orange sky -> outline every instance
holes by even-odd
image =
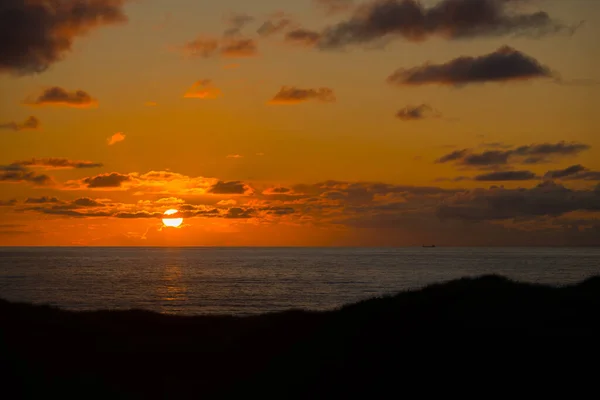
[[[600,113],[596,112],[600,91],[600,2],[585,0],[368,0],[305,0],[293,2],[225,0],[211,4],[189,0],[93,0],[74,13],[75,1],[5,0],[0,13],[0,111],[0,245],[151,245],[372,246],[437,244],[450,245],[600,245]],[[163,227],[160,216],[170,208],[179,209],[185,225],[177,229]]]

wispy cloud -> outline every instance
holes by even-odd
[[[186,56],[194,58],[197,57],[207,58],[217,56],[228,58],[243,58],[254,57],[258,55],[258,43],[253,39],[234,37],[227,37],[222,39],[206,37],[200,37],[188,42],[180,49]]]
[[[33,99],[28,99],[24,101],[24,104],[34,106],[62,106],[76,108],[89,108],[98,106],[98,101],[86,92],[82,90],[69,91],[60,87],[55,86],[44,90],[40,95]]]
[[[10,165],[6,166],[0,166],[0,182],[9,183],[28,183],[37,186],[48,186],[53,184],[53,180],[47,175],[43,174],[39,174],[24,167],[19,165]]]
[[[536,174],[530,171],[524,170],[520,170],[518,171],[499,171],[478,175],[474,178],[476,182],[477,181],[519,181],[532,180],[537,178]]]
[[[440,117],[442,114],[435,110],[428,104],[422,104],[417,106],[413,105],[407,106],[397,112],[396,117],[403,121],[414,121],[423,120],[423,119]]]
[[[336,101],[336,98],[333,89],[328,88],[310,89],[303,89],[291,86],[283,86],[277,94],[269,102],[269,104],[296,104],[309,101],[315,101],[327,103],[332,103]]]
[[[35,130],[40,128],[40,120],[33,116],[29,116],[25,121],[21,123],[13,122],[4,123],[0,124],[0,129],[4,129],[16,131]]]
[[[574,156],[584,151],[588,150],[592,147],[583,143],[562,141],[555,143],[539,143],[511,148],[504,150],[489,150],[481,152],[476,152],[471,149],[463,149],[454,151],[443,156],[436,160],[436,163],[446,163],[453,162],[460,166],[478,168],[500,167],[512,164],[536,164],[547,163],[558,157]]]
[[[95,162],[82,160],[72,160],[65,158],[33,158],[29,160],[16,161],[11,164],[11,166],[18,167],[41,168],[48,170],[59,169],[79,169],[98,168],[103,166],[103,164]]]
[[[355,0],[313,0],[313,4],[319,9],[324,11],[325,14],[329,16],[350,11],[355,7]]]

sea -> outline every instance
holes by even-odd
[[[0,298],[11,301],[50,305],[70,310],[127,309],[141,309],[170,314],[191,315],[222,314],[239,316],[295,309],[318,310],[331,310],[347,304],[461,278],[496,274],[518,281],[560,286],[574,284],[600,274],[600,248],[530,248],[526,247],[506,248],[445,248],[238,248],[198,247],[194,248],[134,247],[106,248],[58,247],[0,247]]]

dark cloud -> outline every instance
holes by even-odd
[[[513,152],[499,151],[487,151],[477,154],[469,154],[465,156],[462,160],[463,165],[479,167],[483,167],[493,165],[504,165],[508,164],[508,160],[512,153]]]
[[[42,204],[57,203],[61,203],[61,202],[58,198],[54,197],[50,197],[42,196],[44,197],[34,198],[27,198],[25,202],[27,204]]]
[[[444,204],[438,208],[437,215],[441,218],[459,219],[473,221],[500,220],[528,217],[545,216],[558,216],[575,211],[600,211],[600,190],[572,190],[556,184],[545,184],[529,189],[506,189],[500,188],[488,189],[477,189],[467,193],[458,194],[446,200]]]
[[[410,105],[405,107],[397,112],[396,117],[403,121],[415,121],[433,117],[439,117],[441,114],[433,109],[430,105],[426,104],[422,104],[417,106]]]
[[[131,176],[117,173],[112,173],[108,174],[104,174],[86,178],[82,181],[87,187],[91,189],[96,188],[116,188],[121,187],[122,183],[127,182],[131,180]]]
[[[459,160],[466,156],[469,152],[468,148],[463,150],[456,150],[436,160],[436,163],[444,163]]]
[[[33,211],[38,212],[43,214],[63,216],[70,217],[80,218],[101,217],[110,217],[113,215],[109,212],[105,211],[85,211],[85,212],[73,210],[68,207],[56,206],[50,208],[40,207],[35,207],[27,208],[26,211]]]
[[[263,190],[263,194],[268,195],[276,195],[289,194],[293,192],[292,189],[284,187],[275,187],[273,188],[269,188],[264,191]]]
[[[224,216],[225,218],[230,219],[248,219],[253,217],[256,211],[250,208],[241,208],[233,207],[235,208],[230,208]]]
[[[155,213],[144,211],[140,211],[138,212],[120,212],[113,215],[112,216],[116,218],[127,219],[144,219],[157,218],[161,218],[165,215],[159,212],[153,212]]]
[[[559,179],[578,174],[578,173],[586,171],[586,168],[581,165],[574,165],[562,170],[556,170],[548,171],[544,176],[545,178],[552,179]]]
[[[217,194],[245,194],[248,190],[248,186],[240,181],[231,181],[229,182],[219,181],[208,189],[208,193]]]
[[[53,183],[52,179],[48,176],[43,174],[38,174],[23,167],[18,165],[9,165],[7,166],[0,166],[0,182],[25,183],[29,183],[38,186],[42,186],[49,185]]]
[[[23,123],[12,122],[0,124],[0,129],[6,129],[15,131],[32,130],[37,130],[40,126],[40,120],[33,116],[29,116]]]
[[[30,0],[2,0],[0,7],[0,72],[7,72],[19,75],[33,74],[43,72],[53,64],[63,59],[71,49],[74,39],[85,35],[92,30],[102,26],[128,21],[123,11],[124,0],[63,1],[59,0],[34,1]]]
[[[13,206],[17,204],[17,199],[11,199],[9,200],[0,200],[0,207],[6,207]]]
[[[227,37],[223,39],[207,38],[198,38],[185,44],[181,50],[187,55],[191,57],[200,57],[207,58],[215,56],[219,56],[229,58],[244,58],[258,56],[258,45],[254,39],[249,39],[234,37]]]
[[[285,36],[285,41],[289,43],[311,47],[315,46],[321,38],[321,34],[315,31],[300,28],[289,31]]]
[[[544,176],[545,179],[553,179],[576,180],[587,180],[591,181],[600,180],[600,171],[592,171],[586,168],[581,165],[574,165],[569,167],[562,170],[556,170],[548,171]]]
[[[520,181],[536,179],[536,174],[530,171],[522,170],[518,171],[498,171],[485,174],[479,175],[474,178],[477,181]]]
[[[273,15],[258,28],[257,32],[260,36],[264,37],[268,37],[274,35],[283,31],[291,27],[293,20],[282,13],[277,13]]]
[[[354,0],[313,0],[313,4],[324,11],[326,15],[333,15],[349,11],[355,6]]]
[[[558,154],[561,155],[575,155],[591,148],[589,145],[575,142],[568,142],[562,141],[554,144],[549,143],[535,144],[527,146],[523,146],[519,147],[513,151],[516,154],[524,156],[542,156]]]
[[[247,25],[254,21],[255,19],[254,17],[247,14],[233,13],[225,17],[225,21],[230,27],[225,31],[224,36],[233,36],[240,35],[243,28]]]
[[[43,91],[36,99],[30,100],[26,100],[25,104],[29,105],[44,106],[64,106],[76,108],[87,108],[96,106],[98,104],[97,100],[93,98],[86,92],[82,90],[68,91],[60,87],[52,87]]]
[[[81,198],[77,199],[72,202],[72,205],[80,207],[99,207],[103,206],[103,204],[97,201],[90,198],[84,197],[86,198]]]
[[[309,89],[302,89],[294,87],[283,86],[280,90],[269,102],[269,104],[296,104],[312,100],[331,103],[337,101],[333,90],[329,88]]]
[[[572,34],[578,26],[568,26],[552,18],[544,11],[525,13],[512,5],[523,1],[503,0],[443,0],[429,7],[416,0],[374,0],[359,6],[352,17],[324,30],[318,45],[323,49],[335,49],[354,44],[363,44],[399,38],[415,42],[422,41],[436,35],[449,39],[458,39],[480,37],[499,37],[511,35],[520,35],[539,36],[564,32]]]
[[[12,165],[16,165],[28,167],[39,167],[47,169],[79,169],[98,168],[104,165],[101,163],[97,163],[89,161],[74,160],[70,160],[65,158],[34,158],[30,160],[19,161],[15,161]]]
[[[230,58],[240,58],[253,57],[258,55],[258,45],[254,39],[237,39],[226,41],[222,46],[220,52],[222,56]]]
[[[465,56],[457,58],[443,64],[426,63],[420,66],[409,68],[401,68],[387,78],[388,83],[401,86],[413,86],[431,84],[461,86],[469,84],[492,82],[505,82],[517,80],[526,80],[538,78],[550,78],[554,76],[553,72],[533,58],[508,46],[504,46],[492,53],[476,57]]]
[[[441,163],[454,162],[459,165],[469,167],[482,168],[502,166],[508,165],[512,163],[519,164],[535,164],[548,162],[557,157],[573,156],[578,154],[591,148],[589,145],[576,142],[568,142],[563,141],[556,143],[544,143],[521,146],[513,149],[503,150],[490,150],[479,153],[473,152],[472,148],[454,151],[436,160],[436,163]]]

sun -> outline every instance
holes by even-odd
[[[163,224],[168,227],[172,227],[176,228],[181,226],[183,222],[183,218],[179,218],[167,217],[162,219]],[[179,211],[175,209],[170,209],[164,212],[165,217],[166,216],[172,216],[179,213]]]

